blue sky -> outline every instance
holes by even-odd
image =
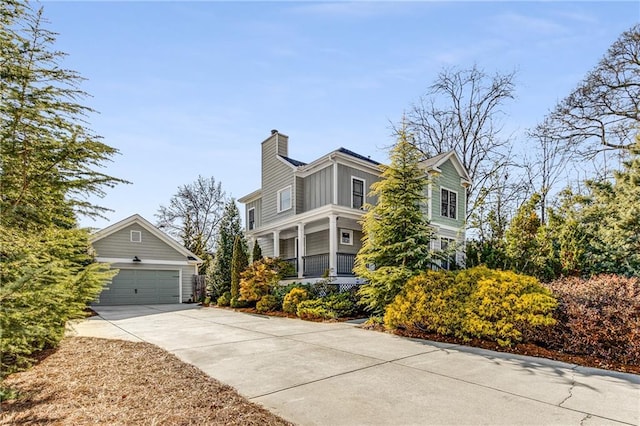
[[[105,171],[134,183],[108,190],[107,197],[95,201],[114,210],[106,220],[80,219],[81,226],[103,227],[137,212],[153,222],[159,205],[166,205],[179,186],[193,182],[199,175],[216,177],[228,194],[238,198],[260,187],[260,144],[274,128],[289,136],[289,155],[306,163],[341,146],[386,162],[388,146],[394,142],[390,128],[446,67],[469,68],[475,64],[489,73],[517,71],[515,100],[505,106],[505,129],[514,135],[517,151],[527,150],[524,130],[533,126],[591,70],[618,36],[640,20],[639,2],[135,2],[43,2],[50,29],[59,33],[56,48],[69,54],[64,63],[87,79],[82,88],[93,96],[83,102],[100,113],[90,117],[90,127],[121,152]]]

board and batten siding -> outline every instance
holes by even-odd
[[[371,184],[376,181],[380,180],[379,176],[354,168],[342,164],[338,164],[338,204],[347,207],[352,207],[352,177],[363,179],[365,182],[365,197],[366,203],[372,204],[376,204],[376,198],[369,195]]]
[[[143,260],[148,259],[178,261],[185,261],[188,259],[183,254],[178,252],[163,241],[140,226],[133,224],[106,237],[94,242],[93,246],[99,257],[108,258],[132,258],[135,256]],[[141,231],[141,242],[131,242],[131,231]]]
[[[432,223],[445,225],[458,228],[463,229],[466,218],[466,190],[461,183],[461,177],[449,159],[438,168],[443,172],[438,175],[432,177],[433,184],[432,187]],[[441,215],[441,190],[443,187],[457,193],[457,216],[455,220]]]
[[[282,135],[276,133],[262,143],[262,192],[261,225],[266,225],[272,222],[295,214],[296,194],[294,180],[293,168],[285,163],[282,159],[278,158],[278,154],[286,156],[286,136]],[[278,214],[277,207],[277,192],[291,185],[292,191],[292,208]]]
[[[310,211],[328,204],[332,204],[333,184],[333,165],[330,165],[304,178],[304,204],[303,211]]]

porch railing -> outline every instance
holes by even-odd
[[[353,271],[355,259],[356,254],[341,253],[337,253],[337,258],[336,271],[337,275],[354,275]]]
[[[321,277],[328,271],[329,267],[329,255],[327,252],[326,254],[322,254],[306,256],[303,257],[303,265],[304,276],[311,277]]]

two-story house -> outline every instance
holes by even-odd
[[[288,157],[288,137],[274,129],[268,138],[262,142],[261,177],[261,188],[239,199],[245,206],[245,220],[246,232],[250,247],[257,241],[260,245],[263,255],[287,259],[295,268],[297,278],[340,277],[341,281],[357,280],[352,271],[355,257],[361,246],[362,231],[360,223],[365,203],[375,204],[376,200],[369,195],[371,183],[380,180],[380,163],[341,147],[309,163],[304,163]],[[438,235],[433,247],[445,249],[453,243],[464,243],[466,188],[470,183],[469,177],[456,154],[451,152],[424,161],[425,172],[431,173],[432,182],[426,190],[429,202],[425,211]],[[460,262],[463,254],[458,252],[456,261]]]

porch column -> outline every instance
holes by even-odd
[[[280,255],[280,242],[279,244],[280,236],[280,232],[278,229],[277,231],[273,231],[273,257],[279,257]]]
[[[338,241],[337,238],[337,215],[329,215],[329,276],[336,276],[336,262]]]
[[[298,243],[297,252],[298,278],[304,278],[304,266],[305,246],[304,234],[305,224],[300,222],[297,227],[298,227]]]

